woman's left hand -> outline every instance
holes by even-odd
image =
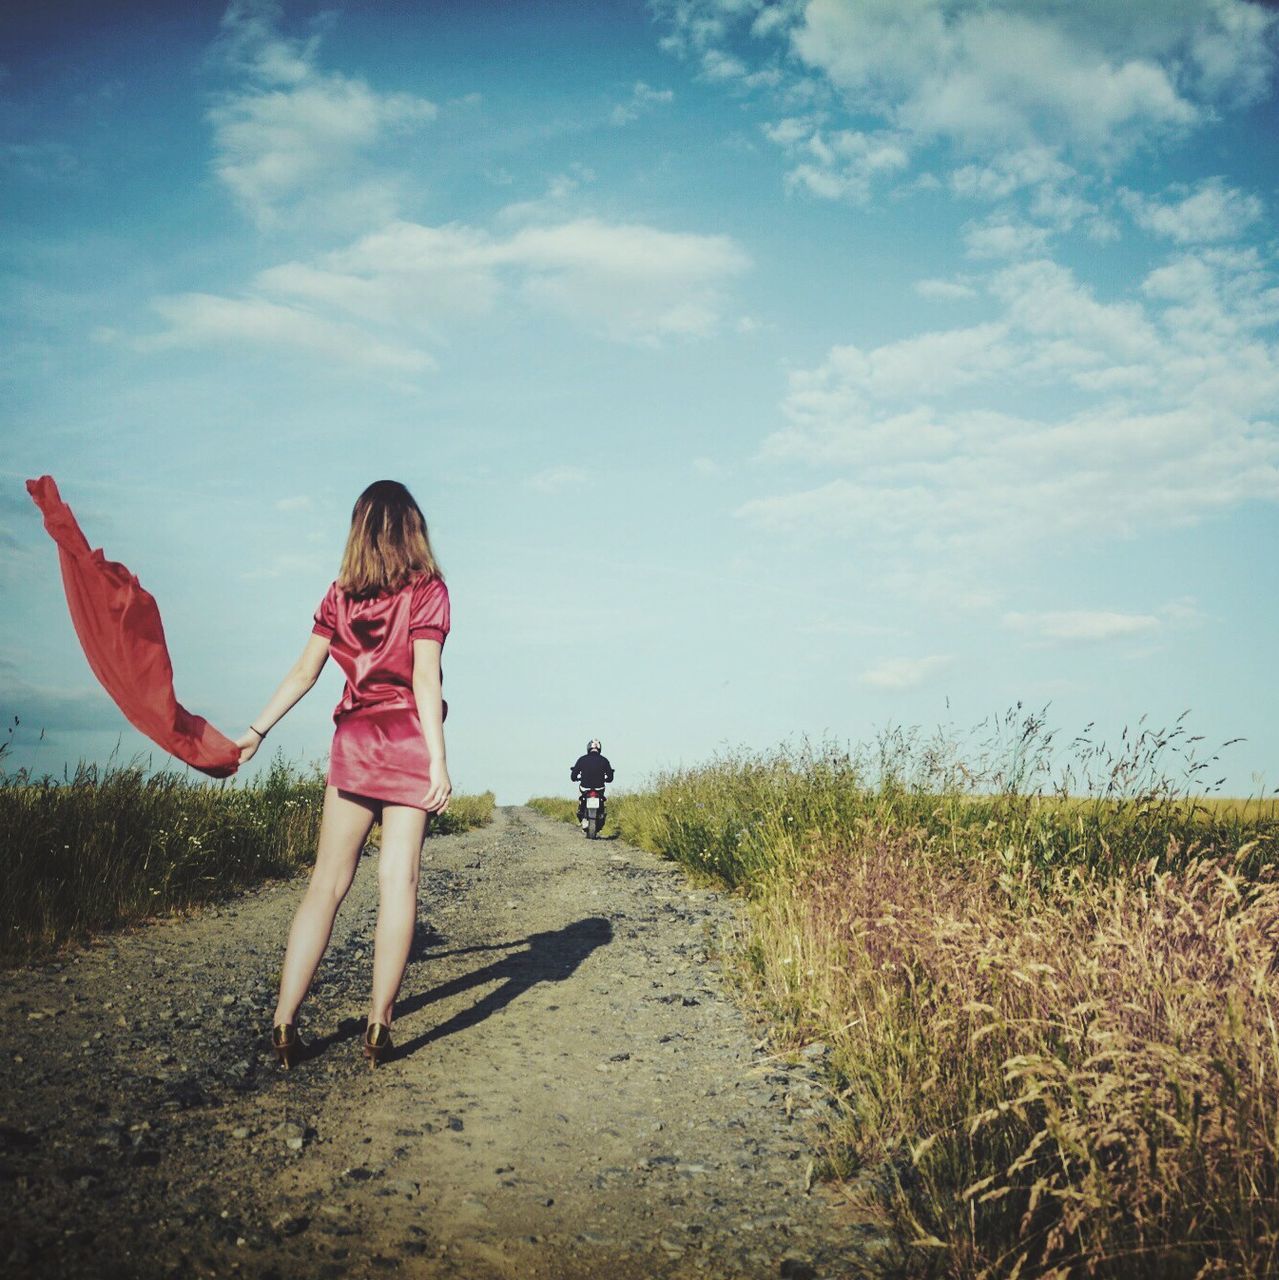
[[[424,806],[428,812],[443,813],[447,809],[452,788],[447,766],[433,761],[430,767],[430,784],[424,800]]]
[[[240,754],[239,763],[242,765],[252,758],[261,743],[262,739],[251,730],[247,730],[235,740],[235,745],[240,748]]]

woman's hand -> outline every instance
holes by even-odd
[[[235,740],[235,745],[240,748],[239,764],[242,765],[252,758],[261,743],[262,739],[252,730],[247,730]]]
[[[424,806],[428,812],[443,813],[447,809],[452,788],[446,764],[440,761],[433,760],[430,766],[430,784],[424,799]]]

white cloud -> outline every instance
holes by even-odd
[[[1170,239],[1179,244],[1187,244],[1235,239],[1263,216],[1264,208],[1258,196],[1227,186],[1220,177],[1209,177],[1192,188],[1182,186],[1171,189],[1172,199],[1162,201],[1131,190],[1123,193],[1124,203],[1138,225],[1153,233]]]
[[[1029,207],[1031,215],[1061,230],[1069,230],[1082,220],[1087,218],[1087,229],[1091,238],[1099,242],[1115,238],[1118,229],[1101,215],[1098,206],[1075,190],[1068,190],[1045,184],[1040,186],[1034,191]]]
[[[949,280],[934,278],[917,280],[912,287],[918,296],[928,299],[943,301],[965,300],[977,297],[979,292],[971,285],[958,280]]]
[[[641,224],[607,224],[594,219],[583,219],[557,227],[525,229],[517,233],[507,245],[496,250],[498,257],[525,261],[535,266],[557,269],[587,265],[619,274],[657,273],[690,279],[736,272],[748,265],[744,253],[727,237],[669,233]]]
[[[966,144],[987,145],[1041,140],[1086,152],[1096,150],[1112,153],[1130,144],[1132,138],[1186,126],[1198,119],[1197,108],[1179,94],[1166,68],[1152,61],[1132,57],[1115,66],[1102,51],[1055,25],[1011,10],[998,12],[973,10],[955,22],[931,52],[938,62],[907,78],[896,114],[922,135],[950,137]],[[844,48],[824,48],[816,32],[807,42],[815,61],[843,55]]]
[[[490,250],[494,239],[482,229],[456,224],[434,227],[399,220],[361,237],[345,248],[321,255],[312,262],[289,262],[260,272],[255,281],[257,290],[372,325],[392,326],[420,339],[441,337],[443,327],[461,318],[479,316],[490,311],[502,291]]]
[[[762,125],[765,136],[780,146],[792,148],[804,143],[817,132],[822,122],[820,118],[785,117],[777,121]]]
[[[589,473],[582,468],[569,465],[561,465],[542,470],[528,477],[526,481],[527,487],[535,491],[546,494],[552,494],[589,485],[591,481]]]
[[[1101,642],[1154,632],[1160,628],[1160,619],[1150,614],[1132,614],[1108,611],[1009,612],[1004,614],[1002,621],[1005,627],[1040,640]]]
[[[613,125],[621,127],[632,123],[658,106],[667,105],[674,100],[674,92],[669,89],[656,90],[642,81],[638,81],[634,84],[628,101],[615,105],[610,115],[610,120]]]
[[[513,224],[536,221],[562,221],[566,218],[569,205],[584,185],[594,182],[596,173],[587,166],[575,164],[567,171],[554,175],[549,181],[542,196],[527,200],[515,201],[504,206],[497,215],[501,221]]]
[[[887,484],[862,484],[839,477],[813,489],[748,500],[738,508],[737,514],[756,526],[776,532],[795,534],[809,532],[837,536],[854,536],[869,532],[887,539],[912,537],[919,532],[919,519],[930,497],[924,488],[892,487]]]
[[[790,34],[793,49],[807,64],[825,73],[855,109],[875,111],[923,136],[942,136],[970,146],[1061,145],[1089,153],[1118,150],[1159,134],[1193,125],[1205,116],[1206,103],[1227,92],[1236,97],[1240,76],[1252,77],[1251,96],[1259,96],[1274,60],[1263,39],[1274,19],[1243,0],[1220,0],[1208,5],[1181,0],[1132,2],[1119,7],[1102,0],[1033,8],[1010,0],[987,5],[959,6],[928,0],[906,6],[886,3],[847,4],[842,0],[810,0]]]
[[[704,75],[711,80],[730,80],[743,78],[747,73],[747,68],[738,58],[717,49],[707,49],[702,56],[702,70]]]
[[[708,336],[725,322],[724,286],[750,265],[746,254],[728,237],[669,232],[641,224],[614,224],[586,218],[552,224],[525,226],[502,236],[458,223],[437,227],[396,221],[340,250],[262,270],[242,297],[190,294],[159,298],[152,303],[169,327],[138,342],[142,350],[244,343],[307,350],[335,363],[414,374],[435,366],[431,350],[457,325],[490,313],[500,302],[536,313],[554,313],[600,336],[623,342],[645,344]]]
[[[1089,181],[1073,167],[1064,163],[1055,148],[1033,145],[995,154],[984,163],[969,163],[952,170],[949,176],[949,189],[962,198],[991,202],[1008,201],[1010,197],[1026,194],[1028,211],[1035,220],[1061,230],[1068,230],[1084,219],[1098,220],[1099,206],[1085,195]],[[1009,214],[1005,211],[994,220],[1008,221]]]
[[[738,3],[733,0],[650,0],[650,6],[667,26],[668,32],[661,42],[664,49],[684,55],[689,55],[722,41],[727,35],[731,25],[750,16],[761,5],[749,3]]]
[[[793,420],[809,425],[817,420],[826,420],[863,410],[873,401],[902,401],[914,397],[924,400],[1005,374],[1019,359],[1019,352],[1007,342],[1008,329],[1001,324],[985,324],[964,328],[926,333],[866,351],[852,345],[832,348],[824,364],[812,371],[798,371],[792,375],[787,409]]]
[[[860,678],[862,683],[875,688],[891,691],[903,691],[917,688],[952,665],[953,658],[943,655],[933,655],[919,658],[897,658],[886,660],[863,672]]]
[[[763,82],[779,103],[837,99],[845,115],[871,134],[889,133],[912,164],[922,150],[940,142],[962,161],[950,174],[954,190],[968,196],[999,200],[1021,189],[1058,189],[1051,221],[1079,221],[1088,198],[1071,176],[1073,166],[1110,165],[1147,145],[1179,136],[1217,118],[1222,110],[1262,100],[1275,77],[1277,14],[1249,0],[1078,0],[1065,4],[1028,4],[1021,0],[957,3],[953,0],[778,0],[649,0],[668,30],[663,46],[743,86],[752,85],[751,56],[773,71],[784,66],[786,74]],[[787,175],[820,196],[863,199],[862,174],[841,183],[834,165],[804,158]],[[801,144],[784,129],[769,135],[787,149]]]
[[[1030,223],[1001,216],[996,216],[984,222],[968,225],[963,233],[967,256],[974,259],[1012,259],[1029,257],[1045,252],[1050,234],[1045,228]]]
[[[231,0],[223,16],[215,52],[228,67],[265,82],[286,85],[299,83],[309,76],[319,41],[318,35],[307,41],[285,38],[278,32],[283,14],[279,0]]]
[[[1144,300],[1102,301],[1063,267],[1044,259],[997,269],[986,286],[1001,313],[987,324],[928,333],[871,348],[835,346],[817,367],[792,373],[783,410],[788,423],[765,441],[760,454],[774,476],[780,466],[820,468],[823,481],[762,495],[742,505],[738,514],[761,527],[798,534],[854,537],[879,553],[919,547],[938,552],[964,547],[1002,556],[1049,538],[1098,538],[1186,524],[1249,501],[1279,501],[1279,438],[1272,415],[1279,400],[1279,347],[1273,338],[1279,291],[1255,252],[1216,249],[1183,256],[1150,273],[1143,286]]]
[[[1093,291],[1079,282],[1072,272],[1045,258],[1033,262],[1011,265],[997,272],[990,281],[990,293],[1004,305],[1009,319],[1039,343],[1035,355],[1040,362],[1065,371],[1081,367],[1111,367],[1118,361],[1147,361],[1157,358],[1162,348],[1153,322],[1137,302],[1098,302]]]
[[[1184,596],[1169,602],[1161,608],[1160,613],[1169,624],[1178,627],[1196,627],[1204,622],[1205,616],[1194,597]]]
[[[169,325],[163,332],[139,340],[139,348],[147,351],[222,345],[282,347],[312,353],[332,362],[407,374],[419,373],[435,366],[431,355],[413,347],[372,337],[358,326],[326,318],[303,308],[277,303],[261,298],[231,298],[199,292],[158,298],[151,305]]]
[[[519,277],[519,291],[534,307],[554,310],[593,330],[621,341],[653,342],[663,338],[703,337],[718,329],[722,314],[721,285],[750,265],[745,253],[727,237],[673,233],[638,224],[607,224],[590,218],[554,226],[525,228],[490,250],[493,266],[513,268]]]
[[[818,118],[786,117],[763,127],[765,135],[784,149],[792,165],[787,174],[787,186],[803,188],[820,197],[864,203],[870,198],[875,182],[899,175],[909,166],[910,158],[898,135],[888,132],[867,133],[855,130],[824,130]]]
[[[233,3],[224,17],[219,51],[243,83],[219,96],[207,114],[214,131],[214,173],[259,227],[270,228],[320,217],[330,224],[359,225],[392,217],[398,197],[393,182],[366,171],[361,162],[384,138],[434,119],[438,108],[426,99],[403,93],[378,94],[363,80],[319,69],[315,64],[318,40],[303,42],[282,37],[277,30],[279,11],[274,4]]]
[[[305,495],[297,495],[278,499],[274,505],[277,510],[286,512],[290,511],[309,510],[313,505],[312,499]]]
[[[1142,292],[1151,299],[1172,304],[1163,314],[1168,323],[1185,332],[1187,342],[1194,327],[1205,327],[1220,336],[1273,327],[1279,314],[1279,293],[1268,268],[1255,248],[1216,247],[1187,252],[1150,272],[1142,285]]]
[[[1074,169],[1062,162],[1054,148],[1032,145],[996,155],[988,163],[970,163],[953,170],[949,179],[951,189],[960,196],[985,200],[1000,200],[1026,187],[1036,187],[1046,184],[1056,185],[1072,180],[1076,175]]]

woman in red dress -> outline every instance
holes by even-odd
[[[300,1048],[294,1021],[329,941],[336,913],[353,880],[360,854],[375,818],[380,816],[379,907],[375,937],[372,994],[363,1051],[373,1067],[389,1048],[393,1006],[403,976],[415,928],[420,851],[429,815],[445,811],[452,791],[445,754],[440,658],[451,620],[448,593],[433,554],[424,517],[408,490],[396,481],[380,481],[368,487],[356,502],[340,572],[315,613],[313,633],[300,657],[246,733],[238,739],[242,763],[252,757],[271,728],[311,689],[330,654],[347,677],[338,707],[315,868],[290,930],[271,1037],[281,1064],[291,1066]]]

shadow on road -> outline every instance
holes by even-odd
[[[426,955],[431,949],[440,945],[446,941],[445,936],[436,930],[432,924],[420,919],[415,922],[414,934],[409,953],[408,964],[412,964],[416,960]]]
[[[586,917],[557,930],[531,934],[527,938],[501,943],[462,948],[431,954],[428,947],[444,939],[428,926],[419,929],[412,948],[412,958],[424,961],[479,952],[520,950],[424,992],[397,1000],[396,1021],[430,1004],[498,981],[503,984],[437,1027],[394,1047],[385,1062],[407,1057],[424,1046],[476,1025],[508,1005],[518,996],[539,983],[563,981],[570,976],[590,953],[613,940],[611,921],[602,917]],[[303,1058],[314,1057],[334,1045],[363,1035],[363,1020],[347,1017],[330,1036],[316,1038],[304,1051]]]
[[[503,984],[445,1022],[415,1038],[396,1046],[390,1058],[408,1057],[419,1048],[476,1025],[508,1005],[518,996],[539,983],[563,981],[571,975],[592,951],[611,942],[613,934],[610,920],[600,917],[586,917],[557,930],[532,934],[528,938],[503,945],[523,949],[427,991],[397,1002],[396,1016],[401,1018],[430,1004],[497,981]]]

